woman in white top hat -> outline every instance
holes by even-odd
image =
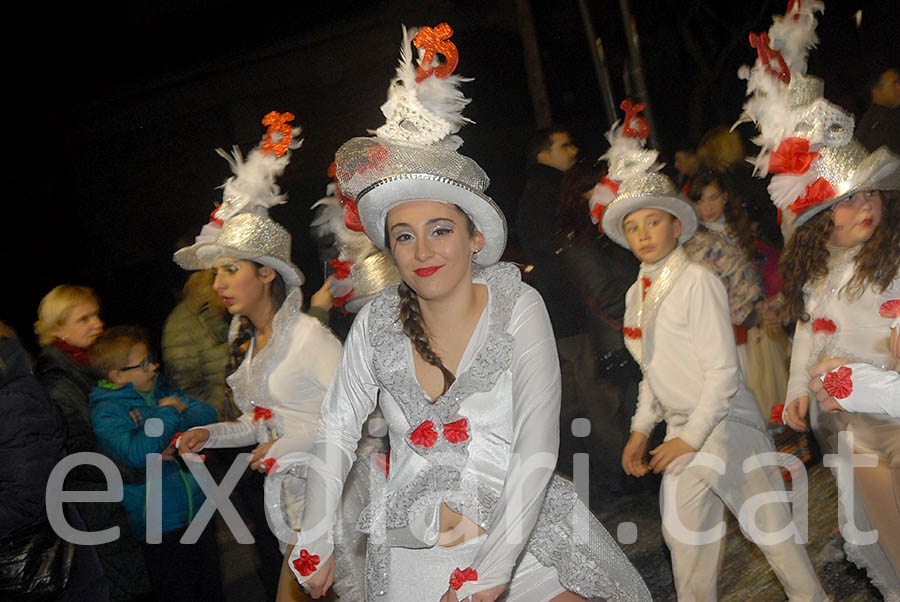
[[[553,476],[558,446],[560,375],[552,328],[540,295],[521,281],[517,266],[498,262],[506,243],[506,221],[498,206],[484,193],[489,178],[474,161],[455,152],[461,142],[454,134],[465,120],[459,113],[468,101],[456,89],[460,76],[452,75],[457,55],[448,24],[420,30],[411,41],[420,49],[418,65],[414,64],[409,36],[404,35],[400,66],[383,109],[388,121],[371,137],[351,139],[336,152],[337,175],[342,194],[355,201],[367,235],[395,257],[403,282],[387,288],[359,312],[348,337],[339,372],[323,404],[322,427],[313,448],[308,479],[308,497],[298,542],[291,556],[291,569],[314,599],[329,590],[334,569],[331,536],[342,488],[364,420],[378,402],[388,424],[391,452],[370,464],[370,497],[356,524],[367,536],[365,600],[403,601],[504,600],[650,600],[648,589],[616,544],[577,496],[571,483]]]
[[[235,421],[216,423],[182,433],[178,448],[187,459],[197,459],[201,449],[257,445],[249,459],[250,469],[266,472],[265,501],[270,525],[284,548],[298,526],[305,496],[305,480],[301,466],[292,465],[289,471],[281,470],[285,455],[309,450],[315,436],[322,399],[334,376],[341,353],[341,343],[320,321],[302,312],[304,275],[290,259],[291,235],[268,215],[268,208],[286,201],[275,181],[289,163],[291,149],[300,145],[293,137],[300,131],[291,127],[292,114],[271,112],[261,122],[269,127],[265,139],[244,158],[236,147],[233,157],[219,151],[231,164],[234,175],[224,184],[224,200],[193,245],[175,252],[174,260],[187,270],[213,268],[217,272],[213,286],[234,317],[228,339],[233,343],[240,330],[249,333],[248,348],[241,364],[226,380],[242,413]],[[295,581],[288,576],[285,562],[278,590],[278,601],[303,599]]]
[[[838,489],[838,519],[848,559],[865,569],[886,600],[900,598],[900,420],[884,414],[822,411],[809,387],[811,371],[823,359],[840,357],[868,364],[883,370],[897,367],[889,349],[890,316],[881,308],[900,296],[900,206],[896,190],[900,189],[900,159],[884,146],[869,154],[853,137],[853,116],[824,99],[824,82],[806,74],[807,52],[815,44],[816,12],[825,8],[820,1],[793,5],[785,16],[776,16],[766,38],[758,41],[759,58],[752,68],[742,68],[751,96],[745,105],[743,118],[758,124],[761,150],[755,162],[761,175],[773,174],[767,189],[778,211],[786,244],[779,265],[785,284],[783,292],[791,319],[796,321],[785,404],[779,413],[783,422],[798,432],[812,429],[823,452],[830,455]],[[848,465],[848,452],[866,456]]]

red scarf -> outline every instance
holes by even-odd
[[[60,339],[57,339],[51,344],[63,353],[77,365],[88,370],[90,368],[90,364],[88,356],[88,349],[72,345]]]

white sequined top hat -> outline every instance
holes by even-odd
[[[449,25],[443,23],[437,26],[407,31],[404,26],[399,66],[389,88],[387,101],[381,108],[387,122],[377,129],[374,136],[353,138],[339,148],[335,157],[337,179],[340,193],[356,202],[359,216],[366,233],[378,248],[389,251],[384,230],[388,212],[399,204],[414,200],[433,200],[457,205],[470,217],[485,239],[485,246],[473,257],[476,263],[486,266],[499,261],[506,244],[507,228],[505,215],[485,192],[490,179],[475,161],[456,152],[463,141],[455,134],[467,120],[460,112],[469,102],[458,89],[459,83],[471,80],[452,74],[459,60],[456,46],[449,40],[453,32]],[[418,50],[418,64],[414,64],[411,42]],[[445,57],[442,64],[437,59],[437,53]]]
[[[747,80],[749,97],[737,125],[750,120],[757,125],[760,134],[752,139],[761,149],[753,160],[755,176],[772,175],[768,188],[771,199],[778,209],[780,222],[785,239],[789,239],[795,229],[822,211],[858,192],[872,189],[893,190],[900,188],[900,159],[883,147],[869,154],[853,137],[854,119],[846,111],[824,99],[824,85],[820,79],[806,75],[808,51],[818,43],[815,14],[824,10],[824,4],[818,0],[791,1],[786,15],[776,15],[768,33],[750,34],[750,44],[757,50],[757,59],[753,67],[743,66],[738,76]]]
[[[591,217],[608,237],[621,246],[630,248],[622,226],[627,215],[639,209],[652,208],[663,210],[673,215],[682,222],[682,233],[678,241],[682,243],[694,236],[697,226],[697,217],[693,208],[681,195],[668,177],[658,171],[664,166],[656,161],[658,154],[656,150],[644,148],[648,133],[646,121],[638,114],[645,107],[626,98],[620,105],[626,114],[623,124],[616,122],[606,135],[611,147],[600,159],[608,162],[608,173],[595,188],[589,201]]]
[[[293,128],[290,123],[294,118],[294,114],[271,111],[261,121],[268,129],[261,143],[250,152],[245,161],[236,145],[231,156],[222,149],[216,149],[219,154],[229,161],[233,174],[223,185],[223,201],[212,214],[210,222],[204,226],[193,244],[175,252],[173,261],[186,270],[196,270],[211,267],[216,259],[223,257],[251,260],[272,267],[281,275],[288,287],[300,286],[306,280],[299,268],[291,262],[291,236],[284,228],[268,216],[268,208],[287,201],[274,179],[284,172],[290,160],[290,150],[298,148],[303,141],[297,138],[301,128]]]

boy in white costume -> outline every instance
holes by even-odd
[[[656,151],[645,150],[637,140],[646,129],[631,123],[641,118],[629,113],[621,129],[610,132],[610,178],[616,182],[614,198],[600,209],[603,231],[615,242],[630,249],[642,263],[637,282],[627,291],[623,333],[628,347],[644,373],[630,438],[622,454],[624,472],[639,477],[649,472],[666,473],[662,487],[663,533],[671,553],[678,600],[717,600],[716,580],[724,532],[724,506],[741,519],[741,526],[764,553],[791,600],[827,600],[802,544],[795,542],[791,514],[785,503],[745,504],[761,494],[784,491],[778,466],[743,465],[757,455],[775,451],[755,400],[742,381],[725,290],[718,278],[704,267],[691,262],[680,244],[694,236],[697,216],[666,176],[657,172]],[[652,459],[646,463],[650,433],[661,420],[667,421],[666,442],[649,452]]]

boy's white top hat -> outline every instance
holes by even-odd
[[[648,131],[646,123],[639,115],[644,105],[633,103],[628,98],[619,105],[627,114],[621,126],[617,121],[606,135],[611,147],[600,159],[608,162],[607,175],[595,189],[589,202],[591,216],[600,223],[603,232],[618,245],[629,248],[623,225],[625,218],[638,209],[653,208],[668,212],[680,220],[683,228],[678,243],[683,243],[693,237],[697,228],[697,217],[693,208],[682,196],[668,177],[658,171],[664,166],[656,161],[658,154],[656,150],[644,148]]]

